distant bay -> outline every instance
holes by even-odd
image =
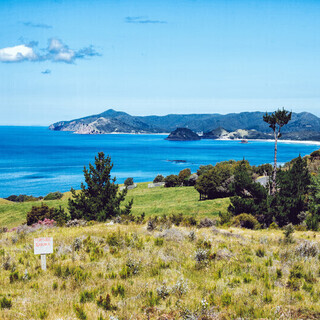
[[[229,159],[240,160],[245,158],[253,165],[273,162],[273,142],[267,141],[251,141],[247,144],[242,144],[237,141],[205,140],[185,142],[164,141],[165,135],[141,135],[119,134],[95,135],[80,135],[69,132],[50,131],[47,127],[22,127],[0,126],[0,197],[6,197],[12,194],[25,194],[37,196],[44,195],[53,191],[69,191],[71,187],[78,188],[83,180],[83,167],[94,162],[94,158],[99,151],[103,151],[106,155],[110,155],[114,164],[112,175],[117,177],[117,182],[121,183],[128,177],[133,177],[135,182],[151,181],[158,174],[166,175],[171,174],[176,174],[184,168],[190,168],[194,173],[200,165],[212,164]],[[304,156],[320,148],[319,143],[307,143],[280,142],[278,152],[278,160],[280,164],[288,161],[300,154]]]

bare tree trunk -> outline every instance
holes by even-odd
[[[276,191],[276,182],[277,164],[277,144],[279,133],[280,132],[275,132],[275,141],[274,158],[274,164],[273,171],[272,186],[271,195],[275,195]]]

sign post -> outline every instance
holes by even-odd
[[[51,237],[48,237],[44,238],[35,238],[34,241],[34,254],[40,254],[41,256],[41,266],[42,270],[46,271],[46,254],[54,253],[53,252],[53,238]]]

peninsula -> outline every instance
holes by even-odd
[[[246,112],[225,114],[225,115],[215,113],[211,114],[171,114],[163,116],[133,116],[126,113],[110,109],[102,113],[68,121],[62,121],[52,124],[49,128],[56,131],[69,131],[81,134],[99,134],[122,133],[145,134],[163,133],[172,132],[179,128],[186,128],[200,135],[204,139],[220,139],[224,137],[232,139],[270,139],[270,129],[267,124],[261,121],[265,112]],[[303,141],[307,140],[320,141],[320,118],[308,112],[292,113],[292,121],[283,129],[282,139],[289,140],[299,140]]]

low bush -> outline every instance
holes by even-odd
[[[55,213],[55,209],[53,208],[49,208],[47,204],[43,203],[42,202],[41,206],[32,206],[31,210],[27,213],[27,225],[31,225],[38,222],[38,221],[43,220],[46,218],[48,219],[52,219],[53,218]]]
[[[4,297],[0,299],[0,305],[1,309],[10,309],[12,307],[12,303],[11,299],[6,299],[8,298]]]
[[[107,294],[106,297],[99,296],[99,298],[97,300],[97,305],[105,310],[109,311],[116,310],[117,308],[116,306],[112,305],[111,300],[111,298],[109,294]]]
[[[111,290],[112,295],[116,297],[117,296],[121,296],[119,297],[124,298],[125,294],[125,289],[123,285],[119,284],[116,284],[118,285],[112,287]]]
[[[95,297],[95,292],[91,292],[91,291],[84,290],[84,291],[80,293],[80,303],[84,303],[93,301]]]
[[[124,185],[127,187],[133,185],[134,183],[133,179],[134,178],[130,177],[128,178],[124,181]]]
[[[167,176],[164,181],[165,183],[165,185],[164,185],[166,188],[171,187],[175,187],[180,185],[179,181],[179,177],[176,175],[172,175],[174,174]]]
[[[57,191],[56,192],[52,192],[48,194],[44,197],[44,200],[58,200],[62,198],[63,196],[63,194],[61,192]]]
[[[245,228],[250,229],[255,229],[259,228],[259,224],[256,218],[250,214],[243,213],[241,214],[236,216],[232,218],[232,224],[233,226]]]
[[[79,320],[87,320],[87,316],[84,310],[83,306],[76,304],[73,307],[74,311],[76,315]]]
[[[201,219],[198,225],[198,228],[206,228],[211,227],[216,225],[216,221],[209,218],[203,218],[205,219]]]
[[[219,211],[220,225],[229,224],[230,221],[232,217],[232,215],[229,211],[225,212],[223,212]]]
[[[165,179],[163,175],[157,175],[153,181],[153,183],[155,183],[164,182],[164,178]]]
[[[25,195],[12,195],[6,198],[6,199],[13,202],[22,202],[37,201],[43,198],[41,197],[37,197]]]

